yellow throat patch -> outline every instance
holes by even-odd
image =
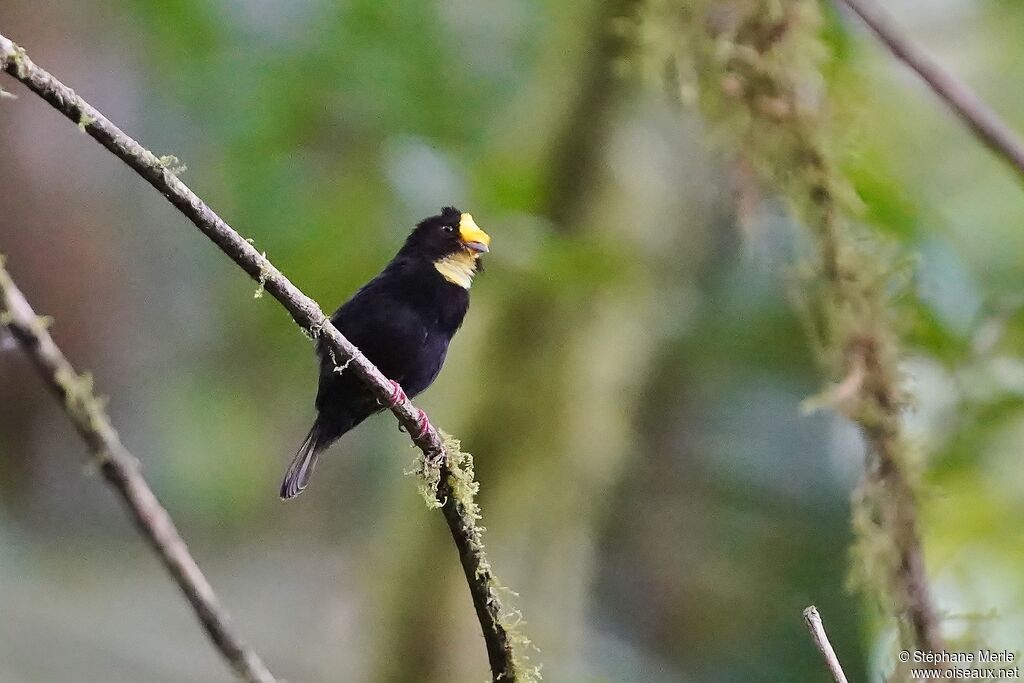
[[[490,236],[476,224],[471,214],[463,212],[460,217],[459,230],[459,239],[466,248],[434,261],[434,268],[448,281],[467,290],[471,287],[473,277],[477,270],[477,259],[481,253],[488,251],[488,246],[491,240]]]
[[[476,272],[476,254],[463,250],[434,261],[434,267],[446,280],[467,290],[471,287],[473,277]]]

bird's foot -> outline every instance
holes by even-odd
[[[417,408],[418,415],[416,419],[416,425],[414,429],[410,434],[411,437],[415,442],[425,437],[432,427],[426,414],[422,409]],[[404,425],[400,424],[399,427],[399,431],[408,432]]]
[[[392,389],[387,398],[385,406],[392,409],[402,404],[407,400],[407,396],[398,382],[390,380]],[[418,440],[424,437],[431,429],[431,424],[425,412],[422,409],[416,408],[418,415],[416,421],[416,427],[414,432],[410,434],[414,440]],[[404,431],[400,425],[399,429]]]
[[[407,400],[407,396],[399,383],[393,380],[389,380],[393,388],[387,398],[385,406],[392,409],[402,404]]]
[[[411,435],[415,441],[424,437],[431,429],[431,424],[425,412],[421,409],[417,409],[418,413],[416,433]]]

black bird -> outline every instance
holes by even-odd
[[[400,250],[382,272],[362,288],[330,317],[333,324],[395,384],[396,399],[402,390],[412,398],[429,387],[439,373],[446,356],[450,340],[461,325],[469,305],[469,290],[474,276],[481,268],[480,254],[487,252],[491,238],[477,226],[471,215],[452,207],[444,207],[441,212],[418,223]],[[320,368],[318,393],[316,398],[317,418],[289,467],[279,492],[283,500],[298,495],[307,485],[320,454],[343,435],[383,407],[354,372],[336,371],[337,364],[321,341],[317,346]]]

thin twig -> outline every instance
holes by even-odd
[[[811,604],[802,613],[817,648],[822,655],[835,683],[847,683],[847,679],[842,669],[839,661],[825,631],[819,612],[815,606]]]
[[[872,0],[840,0],[859,16],[894,55],[917,73],[939,97],[965,122],[984,144],[1024,176],[1024,142],[998,115],[965,84],[947,71],[902,33],[885,10]]]
[[[51,337],[43,320],[37,316],[0,262],[0,323],[10,329],[12,335],[32,361],[47,385],[61,401],[68,416],[88,447],[106,480],[122,498],[140,531],[150,543],[190,603],[215,646],[241,678],[258,683],[272,683],[275,679],[256,653],[234,632],[230,619],[170,518],[140,473],[138,462],[122,444],[105,411],[102,401],[94,395],[89,376],[78,375]]]
[[[121,130],[71,89],[31,61],[23,49],[0,34],[0,67],[49,103],[140,175],[163,195],[203,233],[286,309],[297,324],[312,337],[322,339],[339,363],[347,363],[384,405],[390,405],[393,388],[389,380],[349,341],[335,328],[316,302],[302,292],[247,240],[239,235],[172,172],[168,165]],[[477,528],[474,520],[460,514],[454,503],[445,502],[445,517],[458,550],[486,643],[492,676],[495,681],[513,681],[517,679],[511,642],[500,618],[505,611],[495,591],[496,583],[481,549],[472,543],[468,534]],[[433,426],[420,434],[418,409],[407,399],[390,408],[427,460],[441,463],[441,484],[448,481],[447,458],[441,437]]]

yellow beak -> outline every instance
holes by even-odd
[[[479,227],[475,222],[471,214],[467,213],[462,213],[459,226],[459,236],[465,248],[478,253],[485,253],[489,251],[490,236]]]

